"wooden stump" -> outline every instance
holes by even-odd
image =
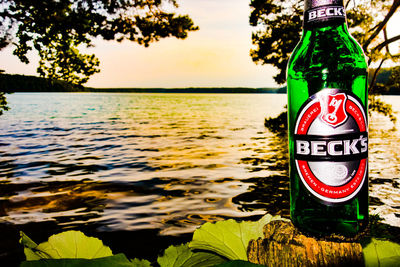
[[[349,266],[353,267],[358,266],[364,266],[364,263],[361,245],[359,243],[345,242],[339,242],[324,240],[318,240],[314,238],[308,237],[302,234],[295,228],[291,222],[279,221],[274,221],[264,226],[264,239],[253,240],[249,243],[247,255],[250,262],[270,266],[284,267],[285,266]]]

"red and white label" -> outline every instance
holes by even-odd
[[[324,202],[339,203],[350,200],[356,196],[364,184],[368,170],[368,145],[367,118],[361,101],[354,95],[338,89],[325,89],[309,99],[300,110],[295,125],[294,140],[295,152],[294,156],[298,175],[305,186],[313,195]]]

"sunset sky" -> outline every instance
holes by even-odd
[[[250,13],[249,1],[239,0],[179,0],[180,7],[177,12],[183,14],[189,14],[196,25],[200,27],[199,31],[190,33],[186,40],[178,40],[174,38],[163,39],[159,42],[151,44],[149,48],[142,47],[135,43],[129,42],[120,43],[103,41],[99,39],[95,41],[96,47],[84,50],[88,53],[94,53],[100,60],[100,66],[101,72],[93,76],[86,85],[94,87],[227,87],[277,87],[278,85],[273,81],[274,69],[269,66],[262,66],[254,64],[249,55],[251,47],[251,33],[254,29],[249,26],[248,18]],[[35,75],[38,59],[34,52],[30,53],[31,64],[25,65],[12,55],[12,47],[0,51],[0,69],[5,69],[7,73],[13,73]],[[400,28],[392,26],[400,23],[399,14],[389,27],[389,33],[394,34],[400,34]]]

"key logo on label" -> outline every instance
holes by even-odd
[[[348,117],[345,108],[347,97],[345,93],[339,93],[334,95],[326,95],[322,94],[318,95],[321,108],[321,119],[326,123],[331,126],[336,127],[342,124],[346,121]]]

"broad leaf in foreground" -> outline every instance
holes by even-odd
[[[131,260],[132,263],[134,267],[150,267],[152,266],[150,262],[148,260],[140,259],[134,258],[136,259]]]
[[[20,243],[24,245],[24,249],[26,260],[30,261],[42,259],[69,259],[73,258],[88,259],[92,259],[106,257],[114,255],[109,247],[103,245],[103,242],[97,238],[85,236],[81,231],[67,231],[51,236],[47,241],[35,246],[36,244],[31,239],[21,232],[21,236]]]
[[[396,243],[389,241],[372,238],[370,243],[363,247],[363,251],[365,263],[366,267],[385,267],[400,266],[400,245]]]
[[[165,250],[164,255],[158,258],[157,261],[161,267],[201,267],[214,266],[222,263],[226,261],[226,259],[218,255],[212,253],[200,251],[198,252],[193,252],[189,247],[187,243],[183,245],[175,246],[171,246]]]
[[[215,266],[216,267],[260,267],[264,265],[255,264],[247,261],[238,260],[235,260],[233,261],[228,261],[222,264]]]
[[[37,244],[33,241],[26,235],[21,230],[20,234],[21,238],[20,237],[20,242],[24,247],[24,253],[26,257],[27,260],[38,260],[44,258],[46,258],[47,254],[40,251],[41,250],[36,250]]]
[[[26,261],[21,264],[21,267],[108,267],[112,266],[113,267],[151,267],[150,262],[142,260],[138,260],[136,259],[132,262],[128,260],[124,254],[118,254],[116,255],[107,257],[92,259],[46,259],[31,261]]]
[[[231,219],[226,221],[222,221],[214,223],[206,223],[194,232],[193,241],[189,243],[189,248],[211,251],[232,260],[242,260],[247,261],[247,248],[250,240],[254,240],[263,237],[263,227],[269,222],[277,220],[287,220],[278,216],[274,216],[267,214],[258,221],[254,222],[250,221],[244,221],[239,223]]]

